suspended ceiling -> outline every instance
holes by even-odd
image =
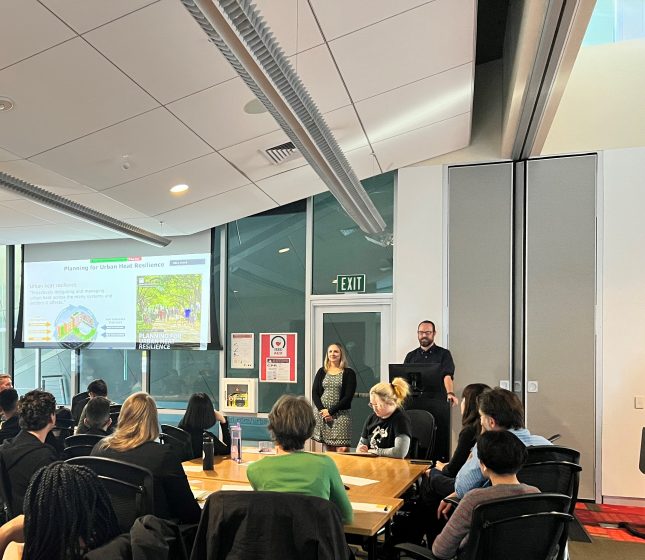
[[[301,157],[276,167],[260,151],[289,140],[268,113],[250,114],[243,109],[254,97],[177,0],[2,0],[0,24],[0,96],[12,99],[15,109],[0,112],[0,170],[120,219],[163,235],[186,235],[324,191],[325,187]],[[465,147],[470,141],[477,9],[475,0],[392,1],[386,0],[260,0],[257,4],[328,123],[360,179]],[[111,238],[119,235],[77,220],[0,190],[0,244]],[[172,195],[168,189],[179,182],[191,186],[184,195]]]

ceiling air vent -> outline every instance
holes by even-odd
[[[292,142],[288,142],[260,151],[272,164],[277,166],[301,157],[301,153]]]

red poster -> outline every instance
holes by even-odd
[[[260,333],[260,382],[289,383],[297,383],[297,333]]]

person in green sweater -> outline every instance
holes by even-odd
[[[312,436],[315,425],[315,418],[312,407],[303,396],[283,395],[273,406],[268,416],[268,428],[276,444],[277,455],[263,458],[248,465],[247,476],[254,490],[297,493],[330,500],[338,506],[344,523],[350,523],[353,518],[352,508],[339,473],[334,461],[328,455],[308,453],[303,451],[305,441]]]

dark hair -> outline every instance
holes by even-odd
[[[477,451],[478,457],[482,464],[496,474],[516,474],[525,462],[528,454],[525,445],[512,432],[505,430],[495,431],[484,431],[479,437],[477,441]]]
[[[27,430],[37,431],[45,428],[51,419],[51,415],[55,414],[56,410],[56,402],[54,396],[49,392],[38,390],[32,390],[19,399],[18,409],[19,411],[19,424],[20,428]]]
[[[480,423],[480,417],[478,405],[478,398],[482,393],[491,389],[488,385],[481,383],[475,383],[465,386],[462,392],[462,397],[464,400],[464,411],[462,417],[462,427],[474,426],[477,427]]]
[[[524,418],[522,402],[513,392],[497,387],[493,389],[483,393],[478,398],[478,408],[485,414],[493,418],[500,427],[506,429],[519,429],[524,428]]]
[[[101,396],[106,397],[108,394],[108,390],[106,382],[102,379],[96,379],[89,383],[89,384],[86,390],[96,396]]]
[[[436,327],[434,322],[429,320],[422,320],[419,324],[419,326],[423,324],[431,324],[434,332],[436,331]]]
[[[119,534],[117,519],[107,492],[95,473],[87,467],[60,462],[56,462],[39,469],[33,476],[25,495],[24,504],[25,521],[24,525],[25,545],[22,560],[81,559],[87,551],[100,547],[111,540]],[[84,545],[81,549],[81,540]]]
[[[14,411],[16,407],[18,399],[18,394],[16,390],[12,388],[0,392],[0,407],[5,413],[9,413]]]
[[[302,396],[297,396],[290,394],[285,394],[280,397],[273,406],[268,416],[269,422],[267,426],[273,437],[284,451],[295,451],[303,449],[305,441],[313,435],[315,424],[315,418],[311,404]]]
[[[85,421],[88,428],[102,428],[108,421],[110,417],[110,402],[106,397],[98,396],[89,400],[85,407]]]
[[[179,428],[188,430],[195,429],[200,429],[205,430],[212,427],[216,422],[212,401],[206,393],[194,393],[189,399],[186,411],[178,426]]]

